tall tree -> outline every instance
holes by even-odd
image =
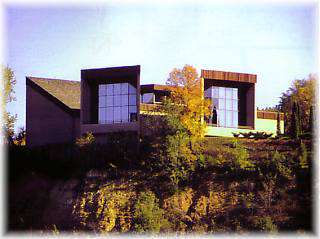
[[[15,94],[14,87],[16,83],[15,75],[14,74],[13,70],[8,67],[9,66],[3,66],[2,64],[1,68],[2,72],[2,80],[3,86],[2,84],[3,89],[1,90],[2,94],[1,96],[2,98],[2,104],[1,106],[3,110],[3,127],[7,142],[9,143],[13,143],[14,128],[14,124],[16,120],[16,116],[11,115],[6,109],[7,104],[15,100]]]
[[[314,122],[312,121],[314,121],[313,116],[314,118],[313,111],[313,106],[310,107],[309,120],[309,132],[312,133],[313,133],[313,126]]]
[[[285,127],[285,132],[291,131],[291,124],[295,123],[290,120],[292,119],[291,115],[294,101],[298,103],[300,110],[301,127],[302,131],[308,131],[309,127],[310,110],[309,112],[310,107],[315,105],[315,91],[317,75],[309,75],[307,79],[295,80],[290,88],[285,92],[284,92],[280,98],[279,109],[284,113],[286,118]]]
[[[297,139],[298,139],[301,133],[300,131],[301,127],[300,126],[299,111],[299,107],[297,103],[298,102],[293,102],[292,110],[291,115],[291,125],[290,134],[292,138]]]
[[[202,138],[204,135],[206,126],[203,120],[203,116],[209,116],[211,111],[210,108],[210,101],[203,98],[203,92],[201,80],[195,68],[189,65],[185,65],[182,69],[175,69],[171,72],[167,81],[167,85],[172,86],[172,90],[171,94],[170,99],[174,105],[180,109],[178,118],[182,123],[186,130],[189,135],[198,138]]]
[[[280,118],[280,113],[278,110],[277,115],[277,130],[276,134],[279,135],[281,135]]]

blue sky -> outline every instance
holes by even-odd
[[[11,67],[16,74],[17,84],[15,88],[17,100],[8,106],[9,111],[18,115],[17,127],[25,125],[25,76],[33,76],[74,80],[80,80],[80,69],[127,65],[141,65],[141,84],[152,83],[164,84],[170,71],[175,67],[179,68],[186,64],[194,65],[200,74],[200,69],[209,69],[251,73],[259,75],[256,87],[256,106],[260,107],[273,106],[278,103],[279,97],[291,84],[294,79],[306,78],[308,74],[316,72],[316,25],[315,4],[308,3],[256,4],[211,4],[205,1],[201,4],[187,3],[164,4],[143,2],[125,3],[107,2],[102,5],[50,6],[9,6],[5,7],[6,17],[6,52],[3,63]]]

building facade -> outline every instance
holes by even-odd
[[[163,85],[140,85],[140,65],[132,66],[117,67],[81,70],[81,82],[31,77],[26,77],[26,125],[27,145],[32,146],[55,143],[63,143],[72,142],[81,135],[87,132],[92,132],[98,141],[102,142],[106,139],[105,134],[117,132],[129,132],[138,137],[143,130],[142,115],[150,115],[157,111],[157,107],[161,106],[162,99],[170,95],[171,87]],[[255,102],[255,85],[257,81],[257,76],[252,74],[237,73],[209,70],[201,70],[201,78],[203,82],[203,93],[205,98],[211,99],[212,104],[212,117],[205,119],[207,123],[207,136],[233,136],[233,133],[256,131],[261,131],[276,134],[277,126],[277,112],[256,111]],[[283,114],[281,117],[280,126],[282,133],[284,129]]]

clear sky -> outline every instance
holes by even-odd
[[[10,66],[16,74],[17,84],[15,88],[17,101],[8,106],[9,111],[18,115],[16,127],[25,126],[25,76],[33,76],[74,80],[80,80],[80,69],[128,65],[141,65],[141,84],[152,83],[165,84],[169,72],[175,67],[183,67],[186,63],[195,66],[200,74],[200,69],[209,69],[251,73],[259,75],[256,87],[256,106],[261,107],[273,106],[278,103],[279,97],[291,84],[294,79],[306,78],[308,74],[316,72],[316,21],[315,4],[309,3],[255,4],[251,3],[238,5],[224,4],[211,4],[207,2],[181,4],[181,2],[160,4],[153,2],[149,4],[136,2],[108,3],[96,5],[56,6],[7,6],[5,10],[6,40],[7,44],[4,64]]]

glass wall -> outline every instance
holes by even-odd
[[[126,83],[119,83],[115,84],[99,84],[98,118],[99,124],[108,124],[119,123],[132,122],[137,120],[137,115],[136,92],[136,88],[131,85],[132,84]]]
[[[142,103],[154,103],[155,101],[155,94],[153,93],[144,93],[146,94],[142,94]]]
[[[205,91],[205,97],[211,99],[213,106],[212,105],[213,110],[212,115],[216,114],[217,118],[215,123],[220,127],[238,127],[238,89],[236,88],[222,87],[218,87],[212,86]],[[214,118],[216,117],[211,117]]]

